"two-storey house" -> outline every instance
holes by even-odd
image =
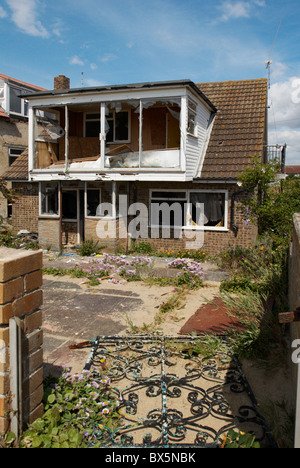
[[[2,176],[13,163],[24,151],[27,147],[28,143],[28,105],[26,99],[26,94],[44,90],[42,88],[8,76],[0,73],[0,176]],[[0,196],[0,215],[5,218],[11,215],[11,206],[7,204],[6,200]]]
[[[38,187],[37,226],[40,246],[60,249],[65,244],[76,244],[86,239],[99,240],[102,245],[128,245],[131,239],[148,242],[156,249],[202,248],[205,252],[215,252],[237,244],[246,246],[255,240],[257,229],[237,210],[238,202],[248,194],[242,193],[237,183],[238,175],[251,164],[252,157],[259,154],[263,161],[267,153],[267,79],[262,79],[196,84],[189,80],[132,84],[73,89],[68,87],[69,81],[62,76],[63,88],[27,94],[29,121],[29,138],[28,151],[17,160],[7,177],[15,182],[15,187]],[[15,206],[13,218],[17,218],[22,205],[22,201]]]

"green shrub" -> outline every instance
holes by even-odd
[[[91,256],[95,254],[98,254],[103,250],[104,246],[99,246],[99,241],[95,241],[91,239],[90,239],[83,241],[81,245],[78,247],[77,251],[80,256]]]
[[[78,448],[99,447],[108,439],[111,432],[117,429],[120,424],[119,399],[110,387],[110,378],[94,370],[72,375],[67,372],[57,381],[50,381],[44,393],[44,404],[45,412],[43,416],[32,423],[22,435],[19,445],[23,448]]]

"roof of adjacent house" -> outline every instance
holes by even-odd
[[[0,73],[0,80],[3,80],[17,85],[26,87],[33,91],[35,90],[36,92],[45,91],[45,88],[40,87],[23,81],[17,79],[4,74]],[[0,107],[0,117],[9,118],[9,115]]]
[[[0,73],[0,79],[7,80],[16,84],[28,87],[34,89],[38,91],[43,91],[46,89],[41,87],[40,87],[17,79],[4,74]]]
[[[266,124],[267,92],[268,86],[267,79],[255,79],[249,80],[203,83],[196,83],[202,92],[211,100],[218,109],[209,142],[202,170],[195,176],[201,179],[235,179],[251,162],[251,158],[255,155],[262,155],[266,137]]]
[[[201,180],[223,180],[234,181],[243,170],[251,164],[251,160],[254,155],[262,155],[265,143],[267,92],[268,86],[267,79],[248,80],[206,83],[198,83],[197,86],[201,91],[215,106],[218,110],[216,114],[203,166],[195,178]],[[28,154],[26,150],[9,168],[4,177],[10,180],[28,180]]]
[[[2,177],[6,179],[6,180],[25,181],[29,179],[28,170],[28,149],[26,149],[13,163],[4,174]]]
[[[300,174],[300,168],[299,164],[298,166],[296,165],[292,165],[294,166],[285,166],[285,173],[288,174]]]

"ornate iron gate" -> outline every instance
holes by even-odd
[[[150,447],[163,448],[200,447],[205,448],[221,446],[225,434],[231,429],[239,431],[255,433],[256,439],[268,447],[277,447],[267,427],[264,419],[258,412],[257,403],[238,361],[232,353],[225,338],[218,350],[210,350],[210,342],[214,338],[188,337],[171,337],[158,333],[153,335],[96,337],[85,369],[89,369],[93,366],[100,369],[104,359],[106,363],[105,373],[111,378],[111,385],[121,402],[120,409],[123,415],[123,424],[115,431],[111,433],[104,446],[109,447]]]

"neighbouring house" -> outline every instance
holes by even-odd
[[[210,254],[236,245],[248,246],[256,239],[257,229],[238,209],[239,202],[249,195],[238,186],[238,175],[251,164],[252,156],[259,155],[264,163],[268,160],[267,121],[267,79],[260,79],[196,84],[188,80],[131,84],[72,89],[67,78],[61,75],[53,90],[36,92],[27,95],[29,116],[29,149],[19,157],[5,175],[21,197],[13,209],[12,223],[15,229],[37,230],[41,247],[59,249],[64,245],[76,244],[88,239],[98,240],[108,247],[127,246],[131,239],[150,243],[156,249],[200,248]]]
[[[285,174],[288,178],[288,176],[293,177],[299,177],[300,175],[300,166],[298,165],[288,165],[290,166],[285,166]]]
[[[28,105],[25,98],[28,93],[45,90],[39,87],[0,73],[0,176],[3,176],[6,171],[12,164],[24,151],[28,145]],[[8,205],[6,199],[0,196],[0,215],[5,218],[11,216],[11,205]]]

